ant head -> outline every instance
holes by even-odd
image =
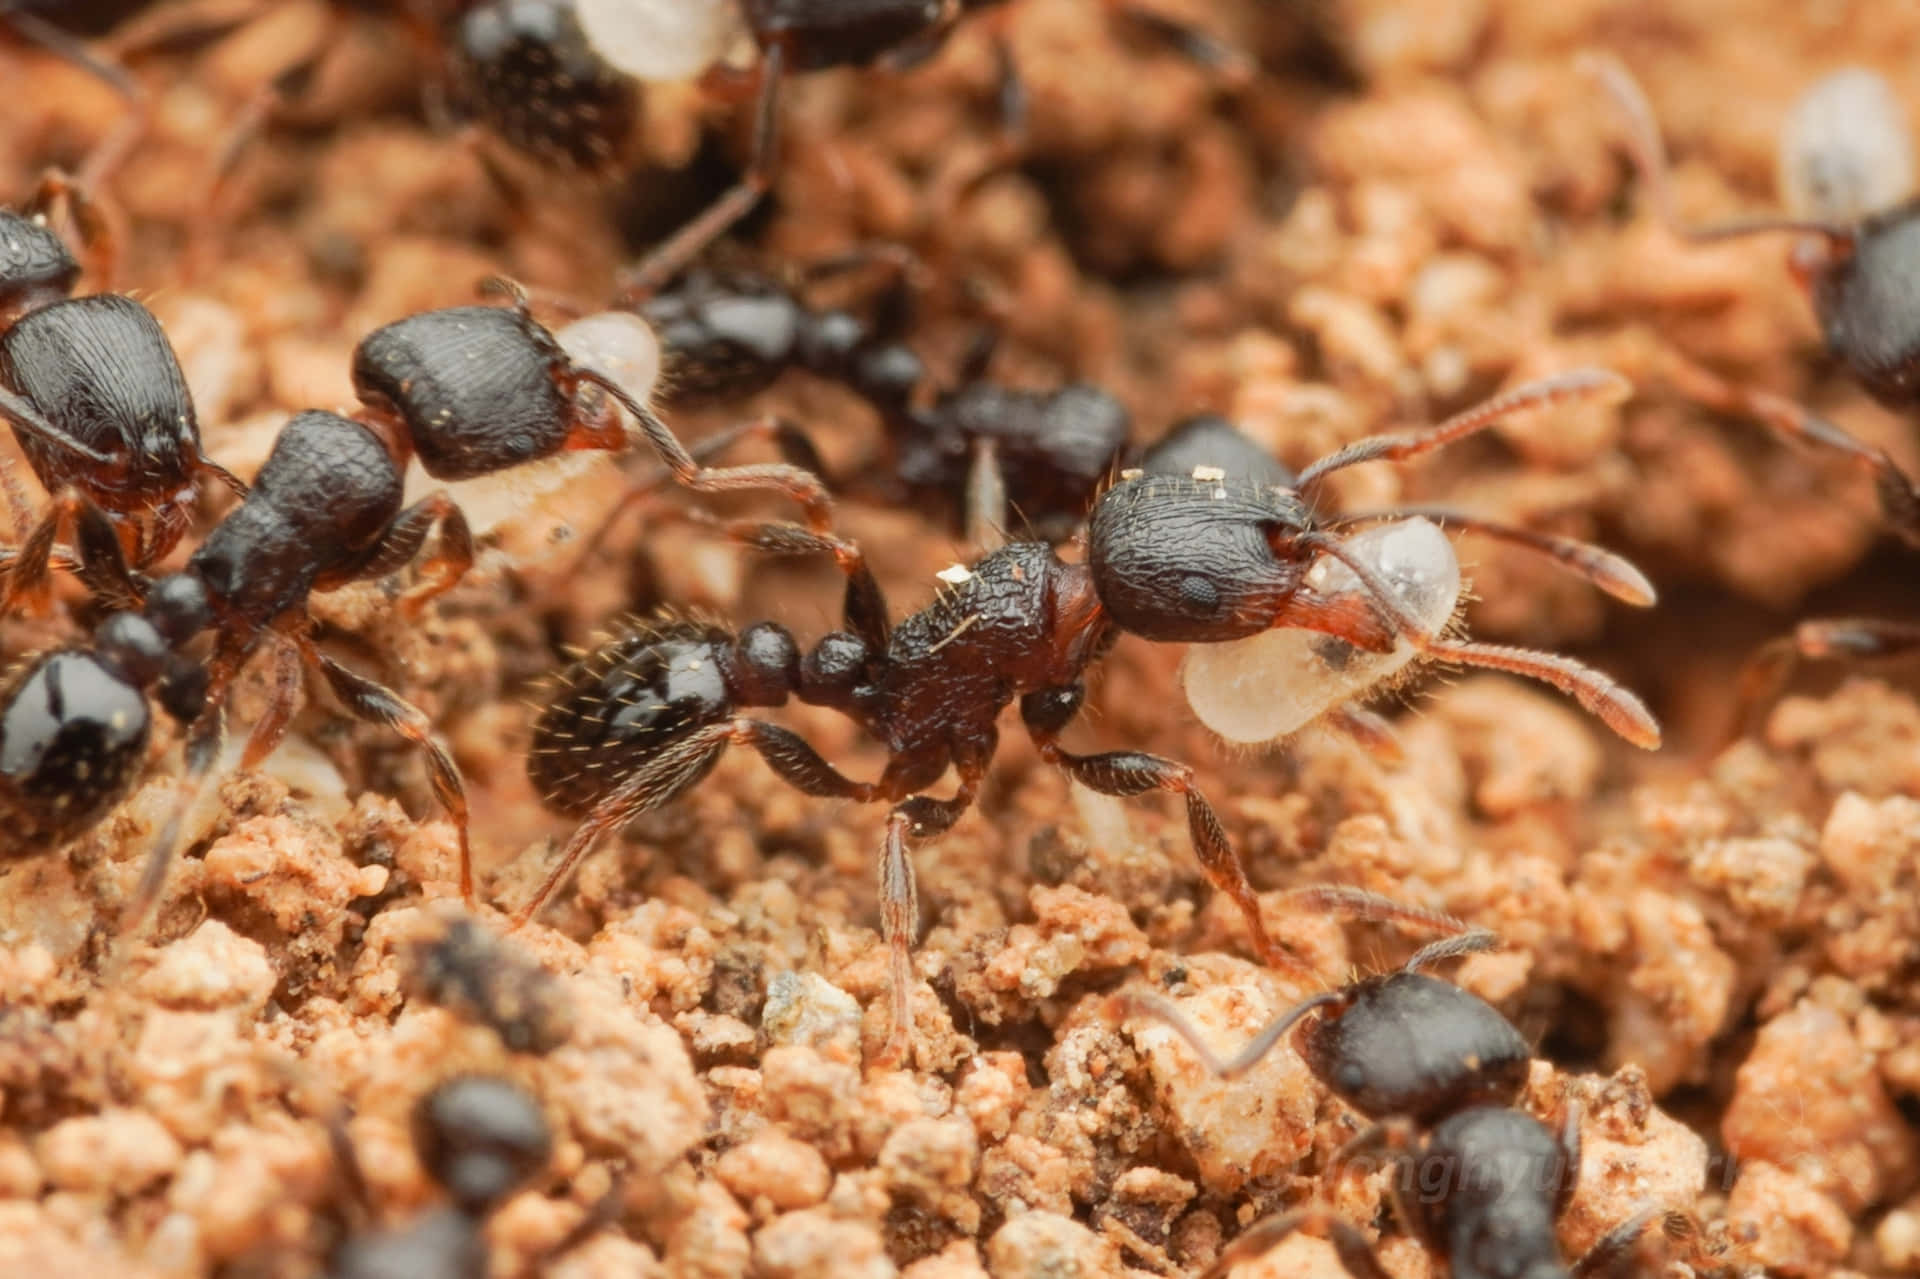
[[[125,798],[145,759],[151,720],[144,693],[117,670],[90,652],[58,649],[33,660],[11,678],[0,702],[0,787],[7,794],[14,818],[38,827],[39,845],[52,848],[89,827]]]
[[[1302,584],[1313,556],[1294,544],[1299,535],[1310,531],[1310,512],[1298,493],[1228,477],[1216,468],[1202,467],[1183,477],[1129,472],[1094,505],[1088,534],[1089,564],[1101,605],[1119,627],[1154,641],[1212,643],[1254,636],[1275,625]]]
[[[12,318],[70,295],[78,279],[81,265],[58,234],[43,219],[0,210],[0,313]]]
[[[1190,476],[1197,468],[1210,467],[1234,476],[1243,476],[1269,487],[1295,488],[1298,477],[1262,446],[1237,428],[1228,418],[1204,412],[1179,421],[1142,456],[1139,467],[1149,475]]]
[[[545,1166],[551,1156],[552,1136],[537,1104],[522,1088],[503,1079],[468,1075],[441,1084],[423,1098],[414,1111],[413,1126],[415,1145],[424,1166],[461,1209],[477,1214],[491,1210]]]

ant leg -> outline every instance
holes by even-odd
[[[634,418],[641,432],[672,473],[675,482],[691,491],[705,493],[769,491],[784,495],[799,504],[805,512],[808,526],[816,532],[827,533],[832,527],[832,500],[820,476],[789,463],[764,463],[722,468],[702,466],[652,409],[635,398],[623,385],[596,370],[577,368],[576,379],[601,388]]]
[[[1405,762],[1405,754],[1401,741],[1389,722],[1374,712],[1349,704],[1330,709],[1323,717],[1323,722],[1330,728],[1354,741],[1378,762],[1388,766],[1397,766]]]
[[[884,595],[858,544],[829,533],[819,533],[791,523],[763,523],[741,522],[725,525],[729,534],[751,548],[770,553],[787,555],[825,552],[831,555],[847,579],[843,611],[846,628],[860,637],[874,654],[883,653],[888,645],[891,625]]]
[[[1632,384],[1617,372],[1602,368],[1581,368],[1524,384],[1495,396],[1432,427],[1414,432],[1373,435],[1356,441],[1311,463],[1299,476],[1295,487],[1304,495],[1330,472],[1378,460],[1402,461],[1418,457],[1485,430],[1515,414],[1587,400],[1616,404],[1632,393]]]
[[[1334,1154],[1332,1166],[1339,1177],[1353,1171],[1371,1171],[1356,1165],[1381,1153],[1393,1171],[1387,1183],[1388,1198],[1403,1229],[1416,1234],[1423,1234],[1423,1219],[1406,1195],[1418,1182],[1417,1152],[1419,1147],[1418,1134],[1412,1122],[1404,1117],[1395,1117],[1375,1123],[1346,1143]]]
[[[318,668],[344,707],[357,718],[386,727],[424,751],[434,793],[455,826],[459,848],[461,896],[469,909],[476,909],[471,853],[469,812],[463,784],[455,762],[433,735],[431,722],[423,712],[380,684],[346,669],[318,652],[309,636],[301,635],[293,639],[306,663]]]
[[[765,439],[773,443],[786,463],[824,479],[827,470],[809,436],[797,425],[775,415],[764,415],[728,427],[688,446],[689,457],[702,466],[745,439]],[[619,520],[675,479],[673,470],[661,468],[631,485],[584,543],[575,562],[576,570],[597,552]]]
[[[258,767],[281,742],[298,704],[301,690],[301,672],[300,653],[293,645],[276,637],[269,640],[272,669],[272,687],[266,707],[251,729],[238,766],[244,772]]]
[[[6,591],[0,597],[0,613],[43,615],[51,605],[51,571],[55,541],[62,526],[74,528],[79,549],[77,559],[68,563],[79,570],[83,580],[112,607],[138,607],[145,593],[126,563],[123,544],[112,520],[85,495],[73,488],[62,489],[19,547],[10,565]]]
[[[1360,524],[1419,517],[1448,529],[1478,534],[1540,553],[1582,577],[1607,594],[1637,607],[1651,607],[1657,600],[1654,586],[1637,567],[1620,555],[1579,539],[1549,534],[1486,519],[1446,506],[1411,505],[1342,514],[1322,527],[1339,530]],[[1916,515],[1920,517],[1920,504],[1916,505]]]
[[[1290,1235],[1299,1231],[1324,1235],[1332,1246],[1343,1267],[1356,1279],[1390,1279],[1372,1246],[1358,1228],[1336,1215],[1326,1205],[1313,1205],[1262,1219],[1236,1238],[1205,1273],[1201,1279],[1224,1279],[1233,1268],[1276,1247]]]
[[[1005,545],[1009,505],[1004,473],[994,440],[982,438],[974,442],[966,489],[966,537],[975,554],[985,554]]]
[[[93,194],[89,182],[80,180],[58,168],[50,168],[43,173],[26,207],[33,214],[49,216],[55,204],[64,201],[88,259],[86,265],[101,292],[113,292],[117,276],[121,236],[113,229],[119,213],[102,198]]]
[[[1872,475],[1884,518],[1897,536],[1909,545],[1920,547],[1920,489],[1885,450],[1865,444],[1842,428],[1784,397],[1727,381],[1673,351],[1663,351],[1659,361],[1661,372],[1683,396],[1717,413],[1754,420],[1783,438],[1836,451]]]
[[[1765,643],[1743,667],[1738,677],[1734,737],[1742,735],[1761,711],[1778,697],[1800,660],[1850,659],[1866,660],[1901,656],[1920,648],[1920,623],[1906,623],[1873,619],[1829,619],[1802,622],[1790,635]]]
[[[776,159],[779,97],[784,71],[784,49],[777,43],[765,49],[758,69],[761,77],[751,154],[747,166],[736,183],[696,217],[647,254],[637,266],[621,274],[615,307],[625,309],[644,302],[681,272],[710,245],[749,213],[770,188]]]
[[[1676,1218],[1690,1234],[1692,1224],[1684,1214],[1670,1213],[1656,1207],[1646,1207],[1638,1210],[1609,1230],[1597,1240],[1573,1263],[1568,1272],[1571,1279],[1586,1279],[1618,1273],[1649,1226],[1660,1220],[1670,1233]]]
[[[225,697],[229,686],[250,655],[248,640],[225,631],[219,635],[206,667],[207,676],[199,712],[187,725],[183,751],[185,766],[176,786],[176,798],[167,821],[153,845],[132,899],[122,910],[115,932],[124,936],[138,928],[159,899],[185,823],[198,806],[225,741]]]
[[[1212,75],[1226,88],[1237,91],[1250,87],[1258,73],[1258,65],[1249,55],[1196,25],[1132,0],[1103,0],[1104,6],[1114,15],[1136,24]]]
[[[1204,874],[1215,889],[1231,898],[1244,917],[1256,951],[1265,964],[1312,980],[1319,975],[1304,961],[1275,943],[1266,931],[1258,901],[1243,864],[1220,823],[1218,816],[1194,784],[1191,767],[1140,751],[1119,751],[1080,756],[1058,745],[1059,734],[1078,711],[1085,688],[1075,685],[1028,694],[1021,699],[1021,717],[1041,757],[1096,792],[1126,798],[1157,790],[1179,794],[1185,800],[1190,838]]]
[[[437,490],[396,515],[372,553],[372,557],[355,576],[368,579],[385,576],[412,560],[437,521],[440,532],[438,546],[420,567],[420,581],[400,595],[396,605],[403,618],[418,619],[430,601],[458,584],[474,563],[475,553],[471,533],[463,512],[445,490]]]
[[[867,802],[879,796],[874,784],[854,781],[839,773],[796,733],[763,721],[738,719],[704,727],[666,744],[635,768],[630,778],[595,805],[568,840],[546,877],[513,917],[508,928],[517,929],[532,919],[567,880],[601,838],[639,815],[668,804],[704,777],[730,745],[752,746],[781,779],[810,795]]]

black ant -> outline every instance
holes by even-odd
[[[1176,1006],[1157,996],[1127,993],[1112,997],[1116,1013],[1149,1015],[1177,1032],[1214,1076],[1232,1078],[1252,1068],[1292,1032],[1301,1058],[1315,1078],[1372,1124],[1338,1152],[1338,1164],[1348,1166],[1383,1152],[1392,1170],[1387,1189],[1400,1221],[1446,1259],[1453,1279],[1564,1279],[1611,1273],[1662,1211],[1643,1208],[1608,1231],[1570,1267],[1563,1261],[1554,1227],[1578,1183],[1581,1144],[1578,1106],[1569,1103],[1559,1134],[1515,1106],[1527,1080],[1532,1050],[1508,1020],[1479,997],[1421,970],[1447,959],[1498,948],[1494,934],[1455,923],[1456,933],[1420,948],[1401,969],[1310,996],[1264,1028],[1238,1055],[1222,1063]],[[1302,1229],[1326,1234],[1343,1266],[1356,1279],[1386,1279],[1388,1272],[1361,1231],[1321,1204],[1266,1217],[1237,1238],[1206,1273],[1215,1279]],[[1352,908],[1344,890],[1320,890],[1328,906]]]
[[[209,533],[182,570],[151,583],[135,578],[101,509],[84,499],[75,508],[82,571],[139,607],[111,615],[97,630],[90,651],[64,649],[42,656],[19,673],[0,709],[0,722],[20,727],[22,747],[0,761],[16,812],[5,844],[14,856],[47,847],[11,838],[24,827],[70,839],[122,797],[144,752],[148,721],[127,709],[140,693],[153,689],[167,711],[188,726],[184,799],[157,842],[123,928],[140,919],[159,891],[180,824],[218,754],[224,731],[223,696],[245,663],[264,646],[277,661],[270,703],[253,726],[240,766],[256,767],[281,739],[295,707],[300,662],[317,669],[353,716],[387,726],[426,752],[434,792],[459,831],[462,895],[474,901],[465,792],[453,760],[434,739],[426,716],[399,696],[319,653],[306,610],[311,593],[389,574],[414,557],[437,522],[440,542],[396,607],[410,617],[459,580],[474,559],[466,518],[443,489],[404,507],[404,465],[416,453],[430,476],[451,481],[491,473],[574,449],[623,449],[631,441],[614,405],[625,408],[683,485],[700,492],[773,489],[800,503],[816,536],[829,539],[830,501],[814,476],[782,463],[712,470],[697,464],[662,421],[613,376],[573,362],[516,295],[514,308],[461,307],[410,316],[369,334],[355,350],[354,381],[363,403],[358,417],[308,410],[287,422],[247,496]],[[185,654],[188,642],[207,630],[216,638],[205,663]]]
[[[470,917],[451,918],[438,934],[413,943],[404,982],[411,993],[466,1020],[491,1028],[510,1051],[544,1054],[565,1043],[571,1031],[571,1009],[563,984],[523,950]]]
[[[10,424],[23,453],[51,500],[50,509],[36,522],[21,495],[9,484],[7,493],[24,540],[11,554],[1,611],[46,604],[55,539],[83,502],[106,512],[124,557],[137,571],[171,552],[189,526],[199,478],[210,475],[240,494],[246,487],[202,450],[195,410],[176,355],[152,312],[131,297],[112,292],[73,297],[82,266],[48,221],[63,197],[86,238],[97,273],[110,278],[113,250],[105,220],[81,186],[52,171],[20,213],[0,211],[0,415]]]
[[[994,25],[1001,80],[1000,107],[1011,132],[1024,126],[1025,98],[1000,25],[1006,0],[772,0],[698,0],[684,5],[687,48],[712,51],[681,69],[680,79],[717,66],[727,48],[707,35],[722,5],[737,6],[738,16],[760,53],[753,137],[747,166],[733,186],[655,249],[622,279],[622,298],[638,302],[662,288],[754,207],[771,187],[776,160],[779,92],[786,76],[824,69],[888,64],[906,67],[933,54],[962,19],[978,14]],[[1195,28],[1126,0],[1102,0],[1109,11],[1130,16],[1189,57],[1220,72],[1229,83],[1243,81],[1250,72],[1243,59]],[[601,45],[602,56],[617,57],[611,45]]]
[[[1790,268],[1808,291],[1828,348],[1878,401],[1894,410],[1920,406],[1920,303],[1909,283],[1920,264],[1920,195],[1915,194],[1913,143],[1897,99],[1881,78],[1860,68],[1835,72],[1806,91],[1794,108],[1781,143],[1781,178],[1789,214],[1694,228],[1683,223],[1673,205],[1664,149],[1652,109],[1630,72],[1610,56],[1591,55],[1585,60],[1627,117],[1627,148],[1663,224],[1679,238],[1700,244],[1757,234],[1792,234]],[[1671,353],[1664,363],[1681,391],[1716,411],[1752,417],[1784,437],[1820,445],[1850,458],[1873,474],[1882,510],[1893,531],[1910,546],[1920,547],[1920,490],[1890,456],[1786,398],[1726,381]],[[1783,687],[1798,659],[1893,657],[1920,647],[1920,627],[1875,619],[1811,620],[1763,648],[1740,675],[1735,733]]]
[[[1920,302],[1906,285],[1920,261],[1920,199],[1912,189],[1912,142],[1891,91],[1869,71],[1844,71],[1823,79],[1801,97],[1782,141],[1781,167],[1790,213],[1694,228],[1681,221],[1671,196],[1665,153],[1653,112],[1636,80],[1615,58],[1590,54],[1584,62],[1616,101],[1628,121],[1627,149],[1663,225],[1678,238],[1700,244],[1759,234],[1793,234],[1790,268],[1806,287],[1829,349],[1876,399],[1893,409],[1920,405]],[[1894,531],[1911,545],[1920,546],[1920,490],[1884,451],[1864,444],[1841,428],[1783,397],[1731,383],[1672,355],[1667,370],[1684,393],[1718,411],[1751,417],[1787,438],[1814,443],[1845,455],[1873,473],[1883,510]]]
[[[1370,437],[1319,460],[1288,490],[1206,477],[1132,476],[1104,492],[1093,510],[1085,562],[1069,562],[1044,542],[1016,542],[941,576],[947,588],[931,604],[892,627],[883,595],[865,560],[847,556],[845,543],[789,524],[749,524],[733,530],[750,546],[779,553],[833,552],[846,576],[845,625],[805,653],[783,625],[764,621],[737,635],[717,623],[681,620],[619,633],[565,671],[535,726],[528,773],[552,809],[583,819],[547,877],[514,917],[521,924],[538,912],[604,834],[688,791],[731,745],[751,746],[785,782],[815,796],[892,804],[881,860],[881,918],[893,970],[889,1057],[901,1057],[909,1035],[910,943],[918,920],[908,842],[942,834],[974,803],[998,743],[998,715],[1014,701],[1041,757],[1095,791],[1125,797],[1161,790],[1184,798],[1191,839],[1206,877],[1244,913],[1256,952],[1267,964],[1299,966],[1267,933],[1243,864],[1187,765],[1135,750],[1079,755],[1059,743],[1085,698],[1085,674],[1124,633],[1207,646],[1289,627],[1378,655],[1403,645],[1429,659],[1500,669],[1544,680],[1569,693],[1629,741],[1652,748],[1660,733],[1639,700],[1598,673],[1563,657],[1439,637],[1438,626],[1415,617],[1382,570],[1314,521],[1307,499],[1326,474],[1364,461],[1413,458],[1485,428],[1511,413],[1571,399],[1622,394],[1622,378],[1587,369],[1516,389],[1424,433]],[[846,778],[794,732],[739,712],[794,698],[844,712],[888,748],[889,762],[876,782]],[[1352,589],[1316,590],[1312,570],[1323,556],[1354,574]],[[951,767],[960,781],[950,799],[924,795]]]
[[[416,1104],[411,1123],[414,1148],[425,1171],[446,1193],[449,1202],[396,1231],[351,1234],[334,1252],[326,1272],[331,1279],[467,1279],[489,1273],[490,1253],[485,1231],[486,1221],[503,1203],[549,1166],[553,1144],[551,1131],[536,1101],[520,1086],[500,1078],[466,1074],[440,1083]],[[362,1212],[370,1200],[355,1152],[342,1127],[331,1128],[337,1166]],[[612,1205],[611,1197],[557,1243],[541,1251],[543,1263],[579,1244],[602,1226]]]
[[[903,305],[896,290],[882,305],[883,320],[871,324],[843,308],[812,309],[792,290],[766,274],[742,271],[723,274],[695,267],[671,290],[650,298],[639,309],[660,340],[670,403],[705,403],[751,395],[795,367],[847,387],[874,408],[886,432],[890,457],[872,495],[886,504],[947,503],[959,495],[968,539],[977,548],[996,546],[1010,511],[1043,540],[1063,540],[1084,517],[1100,485],[1110,478],[1128,442],[1131,424],[1125,405],[1097,387],[1079,383],[1049,391],[1000,386],[985,379],[994,343],[982,339],[970,347],[952,385],[922,402],[931,377],[914,349],[886,335],[898,326]],[[746,424],[703,443],[703,448],[722,448],[727,437],[771,429],[784,458],[822,475],[819,455],[799,427],[779,421]]]

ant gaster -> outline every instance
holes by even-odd
[[[211,531],[183,569],[149,585],[134,579],[100,510],[87,501],[77,507],[80,559],[86,573],[141,604],[102,623],[89,652],[47,654],[18,678],[0,721],[28,735],[0,745],[0,770],[20,803],[22,824],[77,829],[74,814],[103,812],[122,794],[145,744],[144,719],[126,720],[129,693],[155,690],[167,711],[188,724],[183,799],[161,834],[122,927],[138,921],[157,895],[180,827],[220,750],[225,690],[256,651],[271,646],[277,661],[271,702],[253,727],[240,765],[254,768],[280,740],[296,705],[299,660],[318,670],[352,715],[387,726],[425,750],[434,791],[459,832],[462,895],[474,900],[466,803],[460,776],[421,710],[320,653],[310,634],[309,594],[388,574],[412,559],[437,522],[441,541],[398,606],[409,617],[459,580],[473,559],[465,518],[443,489],[404,507],[404,468],[415,453],[434,478],[454,480],[495,472],[571,449],[623,449],[630,441],[615,404],[630,413],[681,484],[701,492],[772,488],[799,501],[822,537],[831,520],[829,499],[813,475],[780,463],[714,470],[697,465],[662,421],[613,377],[573,362],[516,295],[514,308],[467,307],[417,314],[374,331],[356,349],[353,379],[364,404],[356,418],[309,410],[288,421],[246,498]],[[216,637],[204,667],[184,653],[185,645],[206,630]],[[102,723],[129,725],[109,734]]]
[[[1147,1015],[1170,1026],[1218,1078],[1243,1075],[1292,1033],[1302,1060],[1317,1080],[1373,1124],[1338,1152],[1340,1165],[1383,1153],[1392,1170],[1387,1188],[1399,1220],[1447,1260],[1453,1279],[1561,1279],[1609,1273],[1661,1213],[1656,1209],[1638,1211],[1603,1235],[1571,1268],[1562,1259],[1554,1225],[1572,1197],[1580,1166],[1580,1112],[1570,1104],[1558,1135],[1515,1105],[1527,1081],[1532,1051],[1513,1025],[1485,1000],[1421,970],[1451,957],[1498,948],[1496,936],[1455,923],[1455,934],[1421,947],[1401,969],[1310,996],[1268,1025],[1231,1061],[1217,1060],[1194,1025],[1171,1003],[1154,995],[1124,993],[1112,998],[1116,1013]],[[1388,1272],[1359,1228],[1317,1205],[1268,1217],[1240,1235],[1206,1274],[1216,1279],[1303,1228],[1326,1234],[1346,1270],[1358,1279],[1386,1279]],[[1354,909],[1351,890],[1316,890],[1327,907]],[[1360,900],[1358,914],[1393,919]]]
[[[240,493],[245,486],[203,453],[195,411],[178,360],[159,323],[141,302],[116,293],[71,297],[82,267],[47,220],[55,204],[64,196],[102,274],[110,276],[111,240],[104,219],[81,188],[58,173],[49,173],[21,213],[0,211],[0,415],[10,424],[23,453],[52,502],[37,522],[11,483],[7,491],[22,542],[12,555],[1,611],[46,603],[55,539],[84,501],[106,512],[125,559],[138,571],[172,551],[189,525],[199,477],[212,476]]]
[[[681,621],[619,633],[560,675],[557,693],[535,723],[529,774],[555,811],[585,818],[515,922],[534,916],[604,834],[686,792],[731,744],[752,747],[783,780],[813,796],[892,804],[880,861],[882,930],[891,958],[890,1058],[903,1056],[910,1038],[910,947],[917,915],[909,842],[942,834],[974,803],[998,743],[998,715],[1014,701],[1041,757],[1095,791],[1125,797],[1158,790],[1182,796],[1193,846],[1209,881],[1238,905],[1263,962],[1299,966],[1267,933],[1245,868],[1188,766],[1140,751],[1075,754],[1059,742],[1085,700],[1085,674],[1125,631],[1156,640],[1212,644],[1283,626],[1317,631],[1376,653],[1409,641],[1427,658],[1506,670],[1553,682],[1638,745],[1655,745],[1659,729],[1638,699],[1594,671],[1557,656],[1439,638],[1408,615],[1369,566],[1355,568],[1363,590],[1322,597],[1304,579],[1322,554],[1353,565],[1339,537],[1315,527],[1303,495],[1332,470],[1369,460],[1411,458],[1484,428],[1511,413],[1573,398],[1619,395],[1618,375],[1588,369],[1517,389],[1423,434],[1369,437],[1302,471],[1297,491],[1144,474],[1118,483],[1095,504],[1086,562],[1068,562],[1045,543],[1019,541],[942,575],[947,590],[892,628],[882,593],[864,560],[846,558],[842,545],[792,525],[758,524],[736,529],[747,545],[774,552],[833,551],[846,575],[845,629],[827,635],[805,654],[784,626],[764,621],[736,635],[716,623]],[[845,713],[888,748],[888,763],[877,781],[848,779],[792,731],[740,711],[779,705],[794,697]],[[952,766],[960,779],[950,799],[922,794]]]
[[[490,1253],[485,1234],[485,1222],[507,1199],[548,1167],[553,1137],[537,1103],[522,1088],[503,1079],[470,1074],[437,1084],[415,1107],[411,1125],[415,1150],[427,1174],[445,1190],[449,1202],[396,1231],[352,1235],[337,1249],[327,1269],[329,1279],[471,1279],[489,1272]],[[338,1125],[332,1131],[337,1164],[355,1200],[363,1207],[369,1199],[352,1145]],[[590,1214],[580,1227],[544,1254],[548,1259],[581,1241],[602,1224],[598,1214]]]

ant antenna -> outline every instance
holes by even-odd
[[[1617,403],[1632,395],[1632,384],[1622,375],[1606,368],[1586,367],[1526,383],[1449,418],[1434,427],[1416,432],[1376,435],[1361,439],[1313,462],[1299,475],[1295,488],[1305,498],[1312,487],[1331,472],[1374,460],[1402,461],[1421,456],[1486,429],[1516,413],[1584,400]]]
[[[1680,217],[1672,196],[1668,161],[1656,117],[1638,81],[1618,58],[1595,50],[1578,54],[1575,65],[1582,73],[1598,81],[1621,113],[1627,131],[1624,143],[1630,161],[1648,193],[1658,220],[1677,238],[1698,243],[1710,243],[1758,234],[1783,233],[1819,236],[1842,254],[1852,248],[1856,233],[1844,224],[1776,215],[1737,219],[1704,226],[1689,226]]]

